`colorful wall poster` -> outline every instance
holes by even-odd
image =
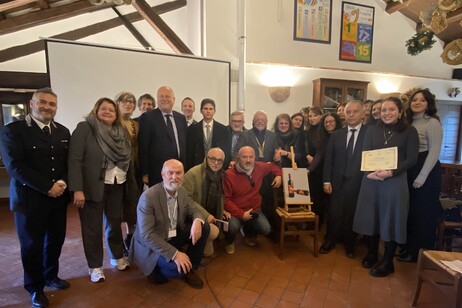
[[[341,32],[340,51],[339,60],[348,61],[371,63],[372,55],[373,34],[374,22],[374,16],[375,8],[373,7],[346,2],[342,2],[342,15]]]
[[[295,0],[294,27],[294,40],[308,41],[322,43],[330,44],[331,36],[331,24],[332,4],[332,0]]]

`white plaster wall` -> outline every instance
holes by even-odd
[[[407,54],[404,42],[415,34],[415,24],[399,13],[389,14],[384,12],[385,3],[380,0],[359,0],[354,2],[375,7],[375,23],[372,60],[372,64],[365,64],[342,61],[338,60],[339,49],[341,1],[333,0],[332,29],[331,44],[320,44],[293,40],[293,26],[294,0],[253,0],[246,1],[247,25],[247,53],[245,106],[247,122],[250,123],[251,116],[256,111],[262,109],[267,111],[271,120],[281,112],[295,113],[302,107],[311,105],[312,95],[312,80],[319,78],[333,78],[369,81],[368,95],[372,100],[381,96],[375,85],[385,80],[396,89],[390,92],[404,92],[413,87],[428,87],[436,94],[436,98],[461,103],[459,99],[450,98],[447,94],[449,88],[462,86],[462,81],[450,80],[453,68],[461,68],[443,64],[440,57],[442,47],[440,42],[435,43],[432,49],[414,57]],[[207,0],[207,53],[209,57],[224,59],[231,62],[234,70],[238,68],[237,45],[237,1]],[[295,76],[290,98],[285,103],[274,103],[269,96],[267,87],[261,79],[272,66],[254,63],[278,63],[286,65],[286,69]],[[232,109],[237,109],[237,82],[232,85]],[[415,76],[422,77],[407,77],[402,75]],[[278,14],[279,3],[281,8]]]

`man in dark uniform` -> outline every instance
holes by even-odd
[[[58,278],[59,262],[62,247],[65,238],[67,205],[70,200],[67,188],[67,157],[70,134],[67,128],[53,121],[57,108],[57,95],[49,88],[44,88],[36,91],[33,95],[30,104],[31,113],[23,120],[14,122],[0,129],[0,151],[7,171],[11,177],[10,190],[10,207],[14,214],[15,223],[21,247],[21,255],[24,272],[24,288],[30,293],[33,307],[47,307],[49,302],[43,291],[45,285],[55,289],[64,289],[69,287],[69,282]]]

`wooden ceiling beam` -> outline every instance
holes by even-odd
[[[39,11],[29,13],[15,17],[11,17],[0,21],[0,35],[7,34],[52,22],[76,16],[82,14],[107,8],[113,6],[107,4],[99,6],[95,6],[86,1],[79,1],[69,4],[55,7]]]
[[[407,5],[408,2],[403,3],[399,2],[395,2],[390,0],[389,2],[388,0],[385,11],[389,14],[391,14],[400,10],[403,8],[407,7],[408,3]]]
[[[125,16],[121,14],[117,8],[113,7],[114,12],[118,15],[121,20],[123,24],[127,29],[138,41],[146,50],[154,50],[153,46],[152,46]]]
[[[455,10],[448,13],[447,14],[446,19],[448,23],[448,24],[462,20],[462,7],[459,7],[459,8]],[[461,30],[462,32],[462,29]]]
[[[123,25],[123,22],[119,17],[101,22],[57,35],[51,38],[70,40],[77,40],[92,35]],[[43,51],[44,49],[44,44],[43,40],[38,40],[33,42],[5,49],[0,51],[0,63],[12,60],[38,52]],[[151,8],[158,14],[161,14],[175,10],[182,7],[186,6],[186,0],[177,0],[158,5]],[[137,11],[123,16],[131,23],[143,20],[143,18]]]
[[[12,9],[37,1],[38,0],[12,0],[14,1],[9,1],[5,3],[0,4],[0,12],[6,11]]]
[[[45,0],[38,0],[37,3],[38,3],[38,7],[43,10],[45,9],[49,9],[50,8],[49,3]]]
[[[158,14],[156,14],[146,2],[145,0],[135,0],[131,3],[137,10],[151,26],[165,41],[177,54],[193,54],[189,48],[176,34],[162,19]]]

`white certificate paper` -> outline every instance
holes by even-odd
[[[398,147],[390,147],[392,148],[387,148],[362,152],[361,171],[391,170],[397,169],[398,151]]]

